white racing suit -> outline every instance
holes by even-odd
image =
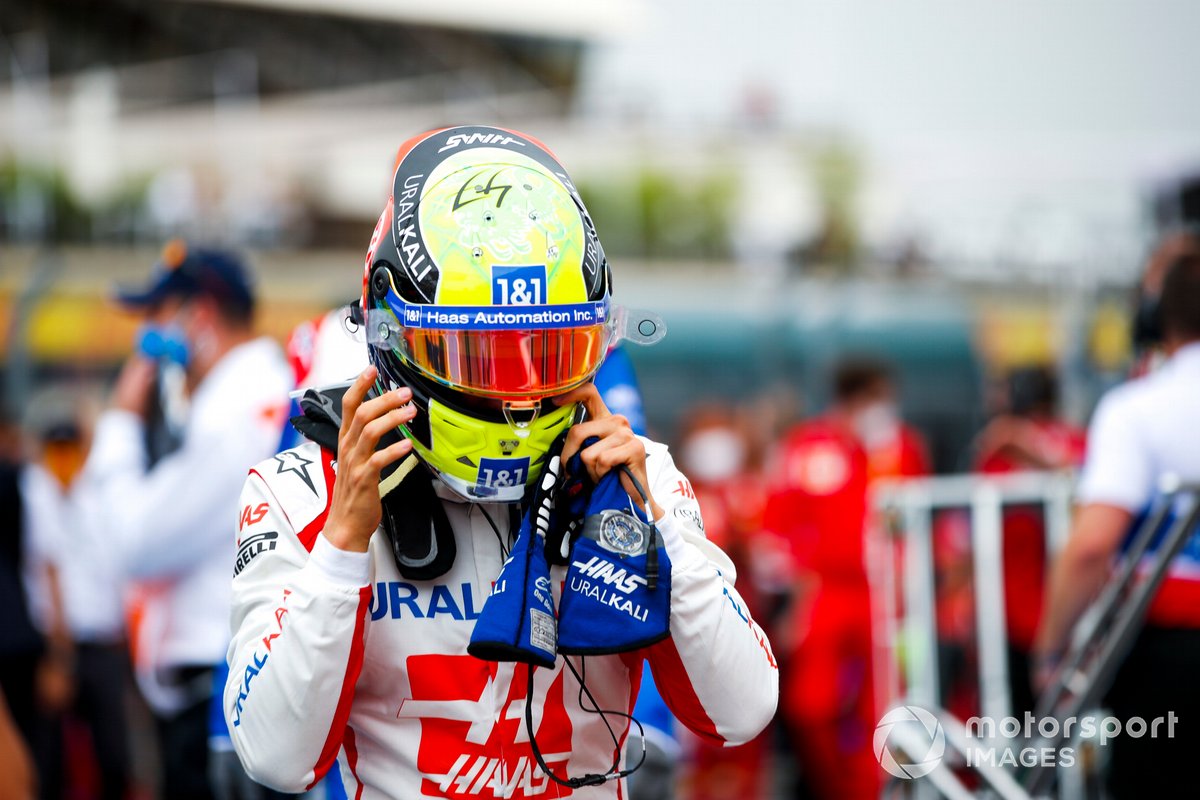
[[[473,626],[502,564],[500,543],[485,512],[508,541],[508,507],[460,502],[438,485],[455,537],[457,555],[450,572],[433,581],[407,581],[399,575],[386,534],[376,531],[367,554],[338,551],[320,534],[329,509],[336,466],[330,454],[309,442],[253,467],[242,492],[232,618],[231,673],[224,694],[224,709],[236,749],[252,778],[292,793],[313,785],[338,759],[350,798],[625,798],[620,781],[571,790],[552,781],[535,762],[525,722],[528,667],[480,660],[466,653]],[[733,587],[734,570],[726,555],[704,538],[700,512],[686,478],[675,468],[665,446],[645,440],[651,493],[666,512],[658,524],[672,563],[670,637],[643,650],[619,655],[570,657],[601,710],[627,713],[633,708],[645,656],[670,708],[685,725],[705,739],[730,745],[746,742],[763,729],[776,711],[778,668],[767,640]],[[535,669],[532,718],[537,745],[554,774],[564,778],[606,772],[621,754],[630,723],[622,716],[597,714],[560,656],[553,669]],[[559,597],[566,568],[551,567],[555,599]]]

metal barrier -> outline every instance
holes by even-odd
[[[895,561],[879,549],[879,530],[869,538],[876,549],[869,551],[873,594],[881,600],[877,605],[877,667],[890,677],[880,685],[880,709],[902,700],[936,712],[950,744],[948,751],[966,756],[969,746],[965,724],[941,710],[933,541],[933,513],[940,508],[970,508],[981,715],[994,721],[1012,717],[1008,678],[1002,548],[1004,506],[1014,504],[1044,504],[1047,560],[1061,549],[1068,535],[1073,478],[1064,474],[1024,473],[1005,476],[960,476],[912,480],[881,485],[873,496],[878,516],[904,544],[903,614],[895,614]],[[1110,582],[1076,627],[1061,668],[1038,702],[1035,719],[1075,717],[1097,706],[1141,628],[1147,610],[1168,571],[1171,560],[1181,551],[1200,523],[1200,484],[1185,484],[1173,476],[1163,476],[1155,505],[1137,529]],[[988,795],[1011,800],[1044,797],[1056,778],[1059,798],[1084,797],[1083,771],[1038,765],[1009,771],[991,764],[971,764],[965,759]],[[910,787],[916,796],[966,798],[974,795],[948,770],[935,781]],[[1018,742],[1039,751],[1066,743],[1055,725],[1055,735]],[[902,683],[892,666],[897,648],[904,652],[906,681]],[[920,741],[911,746],[919,753]]]
[[[903,696],[913,703],[938,706],[942,681],[937,669],[937,632],[933,535],[934,512],[945,509],[968,509],[970,513],[981,713],[997,719],[1011,716],[1002,558],[1003,510],[1008,505],[1040,503],[1044,506],[1048,559],[1064,545],[1069,532],[1073,477],[1066,473],[1017,473],[996,476],[964,475],[883,482],[872,492],[879,522],[900,533],[904,545],[903,584],[904,614],[895,615],[893,599],[895,583],[892,558],[880,555],[879,542],[875,535],[870,570],[883,618],[881,650],[896,652],[899,639],[898,620],[905,636],[905,684],[902,688],[893,668],[884,665],[885,675],[893,676],[876,692],[882,708]]]
[[[1038,702],[1037,717],[1072,718],[1095,706],[1110,687],[1121,663],[1133,645],[1148,610],[1169,569],[1171,560],[1182,551],[1200,520],[1200,484],[1184,484],[1174,476],[1166,476],[1160,481],[1159,498],[1136,532],[1119,568],[1092,607],[1092,613],[1077,626],[1072,642],[1053,680]],[[1050,785],[1050,769],[1033,768],[1023,778],[1023,784],[1032,793]],[[1036,747],[1057,746],[1064,735],[1057,731],[1055,736],[1039,738]]]
[[[1074,477],[1066,473],[1014,473],[994,476],[962,475],[882,482],[873,489],[872,500],[876,513],[876,526],[868,540],[868,566],[872,587],[876,641],[876,706],[882,710],[902,700],[937,712],[946,719],[948,732],[961,725],[941,712],[942,677],[939,673],[936,580],[934,557],[934,520],[936,511],[966,509],[970,520],[980,707],[981,715],[997,720],[1012,716],[1003,572],[1003,515],[1005,506],[1041,504],[1044,510],[1047,562],[1065,543],[1069,533]],[[911,786],[917,797],[950,796],[944,787],[928,784]],[[892,544],[897,538],[903,545],[899,593]],[[903,613],[896,613],[896,595],[903,597]],[[903,652],[903,664],[896,664],[895,653]],[[1013,796],[994,787],[991,791],[1004,797]],[[1016,787],[1008,775],[998,778]],[[990,785],[994,776],[980,775]]]

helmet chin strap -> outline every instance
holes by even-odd
[[[410,453],[391,473],[380,481],[378,489],[380,498],[385,497],[397,487],[412,470],[416,467],[419,462],[416,456]]]

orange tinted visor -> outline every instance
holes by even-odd
[[[456,330],[421,328],[403,328],[394,347],[404,359],[430,377],[453,388],[474,394],[519,399],[536,400],[566,392],[588,381],[600,366],[611,339],[611,325],[598,324],[585,327],[527,331],[511,330]]]
[[[429,378],[460,391],[485,397],[537,401],[569,391],[587,382],[594,375],[617,336],[619,315],[611,315],[608,299],[571,304],[482,306],[451,306],[407,303],[391,290],[385,297],[386,307],[369,310],[366,322],[367,341],[371,346],[389,349]]]

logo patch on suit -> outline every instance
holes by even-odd
[[[278,533],[273,530],[252,535],[241,541],[237,558],[235,564],[234,575],[237,576],[247,566],[249,562],[262,552],[275,550],[278,542]]]
[[[292,449],[278,454],[274,458],[278,465],[277,474],[292,473],[302,480],[314,495],[318,494],[311,476],[307,468],[314,463],[311,459],[306,458]]]
[[[523,714],[528,683],[528,666],[521,664],[493,664],[470,656],[430,654],[409,656],[405,661],[413,696],[404,700],[396,715],[401,722],[418,721],[421,730],[416,765],[422,776],[421,795],[451,798],[506,798],[510,800],[559,795],[561,789],[542,772],[533,756]],[[534,716],[536,741],[550,767],[562,775],[571,751],[572,724],[565,709],[562,665],[554,670],[535,670],[534,696],[542,702],[541,713]]]

